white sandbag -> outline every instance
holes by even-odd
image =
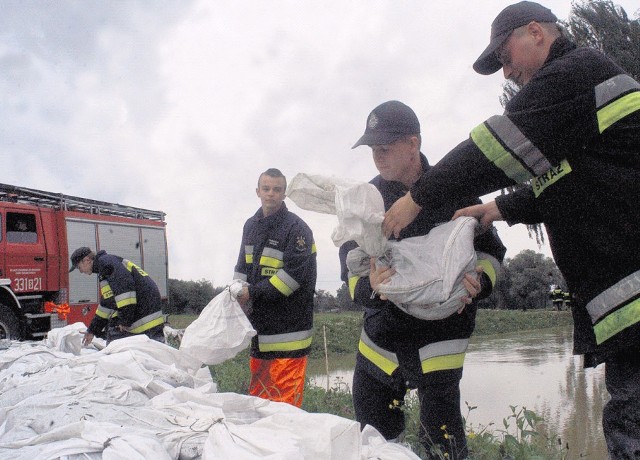
[[[335,460],[352,459],[360,459],[360,430],[358,422],[329,414],[312,414],[300,411],[276,413],[248,425],[219,424],[213,427],[203,449],[203,460],[209,459],[228,458],[247,460],[252,459],[293,459]]]
[[[141,335],[116,340],[100,352],[85,346],[79,356],[48,347],[42,342],[11,342],[9,348],[0,350],[0,459],[81,459],[85,460],[174,459],[193,460],[209,458],[234,459],[369,459],[384,460],[413,459],[405,446],[386,446],[387,442],[376,433],[366,438],[369,455],[362,455],[358,422],[327,414],[312,414],[288,404],[234,393],[216,393],[209,373],[207,383],[200,384],[201,363],[180,351]],[[78,334],[68,327],[66,334]]]
[[[366,425],[361,432],[361,439],[362,459],[377,459],[388,458],[396,460],[420,460],[420,458],[404,445],[392,442],[387,442],[384,438],[375,428],[370,425]]]
[[[375,262],[377,266],[391,266],[397,272],[389,278],[389,282],[380,285],[378,291],[405,312],[420,319],[435,320],[446,318],[458,310],[462,305],[460,298],[467,294],[463,281],[465,273],[475,273],[477,257],[474,247],[474,238],[477,221],[470,217],[462,217],[433,228],[427,235],[409,238],[398,241],[388,241],[386,254]],[[347,265],[351,273],[360,276],[368,275],[370,267],[369,256],[361,247],[348,252]]]
[[[209,365],[218,364],[237,355],[237,353],[246,348],[256,333],[237,301],[230,291],[237,290],[238,286],[242,286],[241,281],[236,281],[229,287],[216,296],[203,310],[198,317],[185,329],[180,346],[180,351],[198,359],[203,363]]]
[[[83,323],[79,322],[60,328],[56,328],[49,331],[45,340],[48,347],[53,348],[57,348],[62,351],[79,355],[82,348],[82,344],[83,336],[80,332],[85,332],[87,328]],[[71,334],[70,331],[74,331]]]
[[[348,188],[357,185],[361,183],[349,179],[345,179],[332,176],[315,175],[311,175],[303,173],[299,173],[289,181],[286,192],[286,196],[303,209],[333,215],[337,215],[335,195],[338,188]]]
[[[353,240],[369,254],[376,256],[383,255],[387,241],[382,232],[381,226],[385,213],[383,200],[381,194],[373,184],[360,182],[341,178],[298,173],[289,184],[287,190],[287,196],[302,209],[336,215],[338,219],[338,224],[332,233],[331,237],[335,245],[339,246],[348,241]]]

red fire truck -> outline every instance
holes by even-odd
[[[168,260],[164,212],[155,211],[4,184],[0,184],[0,339],[41,339],[53,328],[77,322],[90,323],[99,302],[98,277],[82,275],[76,270],[69,273],[70,255],[77,247],[86,246],[96,251],[102,249],[131,261],[148,273],[158,285],[163,301],[167,302],[168,276]]]

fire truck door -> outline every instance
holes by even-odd
[[[14,207],[11,211],[6,210],[4,226],[5,271],[4,276],[11,279],[11,288],[16,294],[42,291],[45,285],[46,267],[45,248],[39,216],[30,209],[22,211]]]

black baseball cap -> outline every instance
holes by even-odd
[[[491,28],[490,43],[478,58],[473,65],[474,70],[480,74],[485,75],[493,74],[502,68],[502,64],[498,60],[495,52],[505,41],[509,36],[513,30],[528,24],[532,21],[541,22],[556,22],[557,18],[549,9],[537,3],[528,1],[523,1],[508,6],[501,11],[491,24]]]
[[[79,262],[87,256],[93,252],[89,247],[80,247],[74,251],[70,258],[72,265],[69,271],[70,272],[76,269]]]
[[[392,100],[383,103],[376,107],[369,115],[367,119],[365,132],[362,136],[352,148],[355,148],[361,145],[379,145],[390,144],[404,136],[416,134],[420,134],[420,125],[417,117],[415,113],[411,108],[399,101]]]

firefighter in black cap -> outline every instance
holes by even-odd
[[[157,285],[146,272],[130,261],[118,256],[108,254],[103,249],[96,254],[89,247],[82,247],[75,250],[72,255],[70,272],[77,268],[82,273],[87,275],[98,274],[101,300],[94,317],[84,336],[83,345],[89,345],[95,336],[107,338],[107,342],[133,335],[144,334],[155,340],[164,342],[164,316],[161,310],[161,297]]]
[[[505,249],[493,228],[475,237],[474,244],[482,272],[474,276],[466,275],[467,296],[459,300],[460,311],[440,320],[423,320],[407,314],[390,301],[376,295],[377,287],[393,273],[392,268],[372,269],[368,276],[359,277],[347,272],[346,259],[348,251],[356,246],[355,242],[347,242],[340,249],[343,281],[347,283],[353,300],[364,307],[364,322],[358,349],[352,390],[356,419],[363,427],[368,424],[374,427],[388,440],[401,438],[405,428],[405,415],[401,408],[407,389],[417,388],[420,405],[420,437],[427,450],[439,450],[451,460],[466,458],[467,447],[460,401],[460,386],[466,349],[475,325],[477,305],[473,300],[489,296],[497,280]],[[421,140],[419,119],[411,108],[399,101],[387,101],[374,108],[368,116],[365,132],[354,146],[370,146],[374,163],[380,174],[369,182],[379,190],[387,210],[424,173],[431,167],[420,150]],[[458,207],[481,202],[476,198],[438,198],[435,212],[421,214],[403,233],[403,237],[423,236],[440,223],[448,221]]]
[[[566,38],[550,10],[534,2],[524,1],[509,6],[500,12],[492,24],[490,42],[472,67],[481,74],[492,74],[502,69],[505,77],[520,85],[521,89],[506,104],[504,114],[493,116],[473,129],[469,138],[458,145],[420,179],[412,189],[387,212],[383,224],[385,235],[398,234],[424,207],[427,212],[433,199],[442,196],[481,196],[515,184],[532,184],[513,193],[499,196],[492,202],[465,209],[455,215],[477,216],[484,225],[499,219],[510,223],[545,224],[554,258],[572,294],[572,310],[574,321],[574,354],[583,354],[585,367],[594,367],[605,362],[605,382],[611,398],[603,410],[603,430],[611,458],[637,458],[640,451],[640,255],[640,117],[640,84],[600,51],[592,48],[581,48]]]

